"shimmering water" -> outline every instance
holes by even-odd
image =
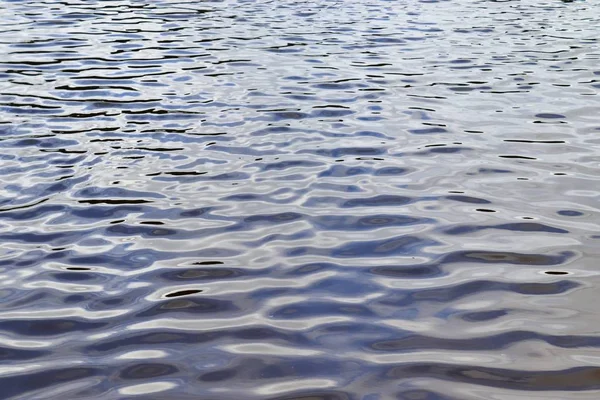
[[[600,238],[600,5],[599,1],[380,1],[372,0],[274,1],[0,0],[0,399],[388,400],[600,399],[600,319],[598,313]]]

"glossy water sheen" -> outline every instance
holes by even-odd
[[[600,327],[598,291],[600,163],[600,5],[599,1],[391,1],[359,0],[287,1],[96,0],[34,1],[0,0],[0,243],[0,398],[14,399],[388,400],[600,399]]]

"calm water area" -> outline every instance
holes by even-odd
[[[23,400],[599,400],[600,393],[600,0],[338,0],[152,0],[0,0],[0,399]]]

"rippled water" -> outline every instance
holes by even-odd
[[[596,1],[507,1],[245,0],[203,1],[67,0],[63,2],[0,0],[0,305],[0,399],[281,399],[327,400],[600,399],[600,319],[598,313],[600,154],[600,3]]]

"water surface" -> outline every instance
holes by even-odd
[[[600,321],[598,314],[600,139],[600,17],[598,1],[421,1],[331,0],[315,1],[67,0],[62,2],[0,0],[0,365],[0,399],[390,400],[600,399]]]

